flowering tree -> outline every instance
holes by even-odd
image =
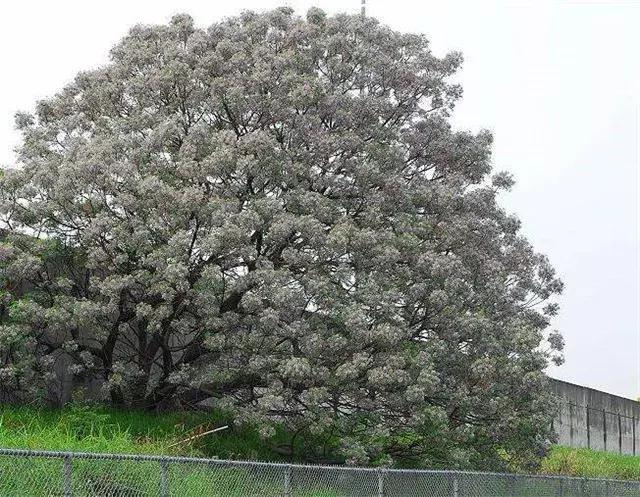
[[[560,336],[544,333],[557,306],[541,304],[562,288],[546,258],[536,253],[519,232],[519,222],[496,204],[497,192],[512,185],[507,173],[491,175],[490,134],[453,131],[447,118],[462,90],[448,80],[461,64],[459,53],[435,58],[423,36],[395,32],[371,19],[310,10],[305,21],[284,8],[263,14],[247,13],[200,30],[186,14],[174,17],[168,26],[136,26],[112,51],[108,66],[80,74],[56,96],[38,103],[35,115],[19,114],[16,122],[23,135],[16,168],[5,171],[0,187],[5,234],[0,250],[4,295],[0,333],[0,378],[5,388],[21,389],[52,384],[61,366],[74,375],[75,382],[101,386],[103,394],[116,404],[151,408],[212,401],[268,428],[270,420],[283,421],[300,430],[342,429],[353,456],[421,451],[425,426],[438,426],[440,441],[465,450],[461,458],[496,456],[499,446],[515,457],[535,456],[549,436],[550,399],[545,392],[543,370],[562,347]],[[407,430],[415,435],[399,446],[380,441]]]

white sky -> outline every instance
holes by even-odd
[[[566,364],[550,371],[553,376],[633,398],[640,396],[640,244],[639,240],[640,88],[640,1],[534,1],[526,2],[379,0],[368,0],[368,13],[399,30],[427,33],[437,54],[461,49],[466,60],[459,78],[466,92],[455,113],[456,125],[475,130],[485,127],[495,132],[494,167],[511,171],[519,183],[503,200],[507,207],[521,217],[525,231],[539,251],[547,253],[567,284],[557,324],[566,339]],[[37,99],[52,95],[79,71],[106,63],[108,50],[136,22],[157,23],[166,22],[174,12],[188,12],[203,26],[246,9],[264,9],[288,4],[303,15],[312,4],[329,11],[359,12],[360,0],[239,0],[232,2],[193,0],[111,0],[107,2],[24,0],[4,3],[0,20],[1,73],[0,86],[0,164],[11,164],[17,136],[13,129],[13,114],[18,110],[30,110]]]

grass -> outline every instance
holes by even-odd
[[[234,427],[225,413],[185,412],[156,414],[140,411],[121,411],[100,406],[77,405],[60,410],[19,406],[0,406],[0,447],[42,450],[58,450],[100,453],[126,453],[160,455],[175,455],[229,459],[255,459],[276,461],[287,459],[275,448],[288,442],[287,434],[280,432],[268,444],[260,436],[257,430],[250,427]],[[280,472],[256,473],[249,468],[190,464],[170,464],[169,469],[170,494],[187,497],[207,495],[230,497],[252,495],[281,496],[284,476]],[[157,495],[160,483],[160,463],[154,462],[73,459],[73,495],[79,497],[92,496]],[[0,496],[5,497],[22,497],[58,495],[63,485],[62,459],[0,457]],[[190,443],[175,444],[194,434],[228,424],[229,429],[197,439]],[[334,493],[320,489],[304,493],[304,497],[335,497]]]
[[[192,452],[194,447],[182,447],[175,450],[168,446],[197,426],[210,421],[206,417],[197,413],[181,413],[156,416],[145,412],[125,411],[118,411],[105,408],[73,407],[60,410],[12,406],[0,408],[0,447],[13,448],[125,453],[166,454],[177,455],[180,451]]]
[[[258,430],[249,426],[235,427],[227,415],[221,412],[180,412],[157,414],[141,411],[124,411],[96,406],[76,405],[61,410],[57,409],[34,408],[26,406],[0,406],[0,447],[95,452],[156,454],[161,455],[179,455],[228,459],[256,459],[272,461],[285,461],[289,459],[277,448],[289,444],[288,434],[280,430],[267,442],[260,437]],[[196,439],[188,443],[178,443],[193,435],[223,425],[229,425],[228,429]]]
[[[248,459],[270,461],[303,461],[307,456],[302,445],[300,440],[296,457],[288,458],[277,448],[288,444],[290,439],[287,433],[280,431],[268,442],[261,438],[258,431],[249,426],[234,427],[228,415],[221,412],[179,412],[155,414],[144,411],[126,411],[97,406],[78,404],[61,410],[20,406],[0,406],[0,447],[49,450],[61,450],[106,453],[128,453],[206,457],[225,459]],[[556,446],[543,462],[541,473],[562,475],[640,480],[640,458],[612,453]],[[229,424],[229,429],[202,437],[189,443],[174,445],[197,432]],[[341,463],[333,448],[329,447],[327,461]]]
[[[640,457],[592,450],[557,446],[552,448],[551,452],[544,461],[541,469],[543,473],[595,478],[604,478],[628,480],[640,480]]]
[[[0,447],[9,448],[165,455],[180,455],[226,459],[254,459],[270,461],[300,461],[308,457],[303,446],[299,445],[296,458],[289,458],[276,448],[289,443],[290,435],[281,430],[268,443],[261,438],[257,430],[249,426],[236,428],[225,413],[183,412],[156,414],[140,411],[124,411],[80,404],[60,410],[28,407],[0,406]],[[171,465],[169,477],[172,494],[187,497],[205,495],[235,496],[250,495],[281,495],[283,476],[277,471],[270,474],[253,472],[250,468],[202,466],[195,464]],[[156,462],[77,460],[73,462],[74,480],[74,496],[156,495],[160,480],[160,465]],[[640,457],[555,446],[542,464],[541,473],[597,478],[640,480]],[[43,496],[62,485],[62,461],[53,459],[0,457],[0,493],[3,497],[12,496],[20,497]],[[227,424],[229,429],[197,439],[189,443],[175,444],[196,433]],[[295,494],[307,497],[334,497],[339,495],[325,488]],[[333,462],[341,462],[329,446],[329,455],[334,458]],[[318,445],[317,441],[305,440],[307,446]]]

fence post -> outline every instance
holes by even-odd
[[[516,490],[517,483],[517,479],[515,476],[512,476],[508,477],[508,490],[509,494],[507,494],[511,497],[515,497],[517,495]]]
[[[557,496],[560,497],[564,497],[564,483],[565,479],[561,477],[558,482],[559,483],[558,487],[558,491]]]
[[[459,497],[459,484],[457,476],[457,474],[453,474],[453,497]]]
[[[168,462],[164,459],[160,461],[160,497],[169,497],[170,495],[169,479]]]
[[[291,484],[291,465],[286,465],[285,467],[284,480],[284,497],[291,497],[292,493]]]
[[[72,497],[73,492],[72,479],[72,457],[69,453],[64,456],[63,473],[63,497]]]
[[[385,490],[384,486],[385,482],[384,478],[385,476],[384,472],[385,471],[380,468],[377,469],[378,493],[378,497],[384,497],[385,495]]]

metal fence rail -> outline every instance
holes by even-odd
[[[439,497],[615,497],[640,496],[640,482],[548,476],[451,471],[382,469],[323,466],[139,455],[120,455],[0,449],[0,497],[205,497]]]

